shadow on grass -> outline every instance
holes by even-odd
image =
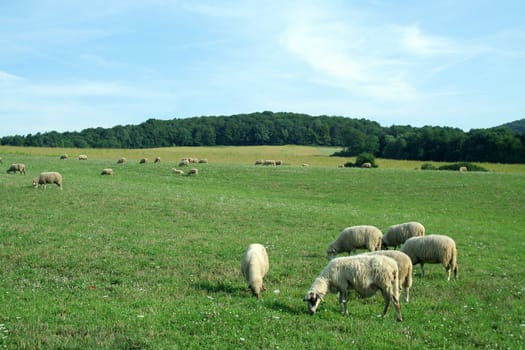
[[[294,305],[292,305],[286,304],[279,300],[273,300],[265,303],[265,305],[272,309],[280,312],[284,312],[289,314],[296,315],[307,314],[307,310],[306,305],[301,305],[305,307],[300,308]]]
[[[250,291],[248,289],[246,286],[240,286],[234,285],[227,283],[221,282],[203,281],[192,284],[195,289],[196,289],[205,291],[209,293],[222,293],[229,294],[233,296],[242,296]]]

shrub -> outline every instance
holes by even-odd
[[[460,163],[455,163],[447,165],[440,166],[437,170],[447,170],[458,171],[462,167],[466,167],[468,171],[484,171],[484,172],[488,171],[488,170],[480,166],[478,166],[468,162],[458,162]]]
[[[432,165],[434,164],[429,163],[425,163],[421,165],[421,170],[437,170],[436,166]]]

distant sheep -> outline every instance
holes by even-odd
[[[63,154],[60,156],[60,160],[67,160],[68,158],[68,154]]]
[[[265,162],[262,160],[256,160],[255,163],[255,165],[261,165]]]
[[[278,165],[282,165],[285,163],[281,160],[276,160],[275,163],[275,165],[280,166]]]
[[[330,244],[327,249],[327,257],[329,260],[334,258],[339,253],[346,252],[350,253],[357,248],[363,249],[367,249],[370,251],[380,250],[381,244],[382,233],[377,227],[369,225],[361,225],[359,226],[353,226],[345,228],[340,234],[339,237]]]
[[[400,291],[402,288],[405,292],[405,300],[407,304],[409,301],[409,292],[412,285],[412,278],[413,266],[410,257],[404,253],[400,251],[394,250],[379,250],[373,252],[365,253],[372,255],[384,255],[389,257],[395,260],[398,266],[399,274],[399,281]]]
[[[61,191],[63,189],[62,182],[62,176],[60,173],[56,172],[42,172],[37,177],[33,179],[33,187],[36,189],[39,185],[45,189],[46,189],[47,184],[56,184]]]
[[[263,165],[270,166],[275,166],[276,164],[275,160],[264,160]]]
[[[302,165],[303,167],[307,167],[311,165],[308,163],[303,163]]]
[[[467,172],[468,170],[469,169],[465,166],[461,166],[459,169],[459,172]]]
[[[202,164],[206,164],[208,163],[208,159],[206,158],[202,158],[204,159],[200,159],[198,163]]]
[[[371,168],[372,166],[373,165],[369,162],[365,162],[360,166],[363,168]]]
[[[9,168],[8,168],[6,172],[8,173],[12,173],[13,171],[16,175],[16,172],[20,172],[20,173],[25,175],[26,174],[25,169],[25,165],[21,163],[13,163],[15,164],[11,164]]]
[[[154,161],[154,163],[160,163],[161,159],[160,157],[156,157]]]
[[[390,226],[385,233],[382,238],[382,249],[388,249],[388,247],[392,247],[396,248],[402,244],[408,239],[412,237],[425,235],[425,227],[421,223],[417,222],[409,222]]]
[[[401,251],[407,254],[411,259],[413,265],[421,264],[421,272],[424,277],[424,263],[441,263],[445,267],[447,274],[447,280],[450,280],[451,271],[453,271],[456,280],[458,276],[457,251],[455,241],[451,238],[445,235],[432,234],[430,235],[419,237],[413,237],[407,240],[401,249]]]
[[[140,158],[139,164],[146,164],[148,162],[148,158],[142,158],[141,160]]]
[[[173,168],[172,169],[173,173],[178,174],[184,174],[184,171],[179,169]]]
[[[263,280],[269,269],[269,261],[267,252],[263,245],[255,243],[256,244],[250,244],[244,254],[241,261],[241,271],[253,295],[260,299],[261,292],[265,290]]]
[[[117,160],[117,164],[125,164],[127,161],[128,160],[124,157],[122,157]]]
[[[383,310],[382,317],[385,317],[391,300],[396,310],[397,321],[402,321],[399,299],[399,272],[397,263],[393,259],[386,256],[378,255],[366,255],[365,254],[348,257],[341,257],[331,260],[315,280],[304,298],[307,303],[310,315],[314,314],[323,299],[329,292],[334,293],[339,293],[339,300],[341,312],[344,316],[348,314],[348,309],[347,304],[348,298],[348,291],[352,289],[356,291],[361,297],[372,297],[379,289],[383,296],[385,305]]]
[[[78,160],[88,160],[88,159],[87,155],[82,154],[78,156]]]
[[[181,159],[178,165],[181,166],[189,166],[190,162],[189,159],[185,158]]]
[[[189,170],[187,175],[196,175],[194,176],[198,175],[198,170],[197,168],[193,168]]]
[[[113,170],[110,168],[104,168],[101,173],[101,175],[113,175]]]

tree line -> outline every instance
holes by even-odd
[[[511,128],[501,127],[486,129],[473,129],[467,132],[457,128],[429,126],[420,127],[404,126],[383,127],[376,122],[364,119],[358,119],[335,116],[312,116],[304,114],[282,112],[276,113],[266,111],[256,113],[227,116],[208,116],[166,120],[150,119],[138,125],[120,125],[110,128],[90,128],[77,132],[50,132],[2,137],[0,141],[2,145],[48,147],[103,148],[149,148],[179,146],[217,146],[278,145],[292,144],[342,147],[342,151],[336,154],[343,156],[355,156],[366,151],[379,158],[406,159],[428,161],[463,161],[517,163],[525,163],[525,133],[514,132]]]

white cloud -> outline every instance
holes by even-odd
[[[23,78],[20,77],[6,72],[0,71],[0,82],[5,82],[22,80]]]

